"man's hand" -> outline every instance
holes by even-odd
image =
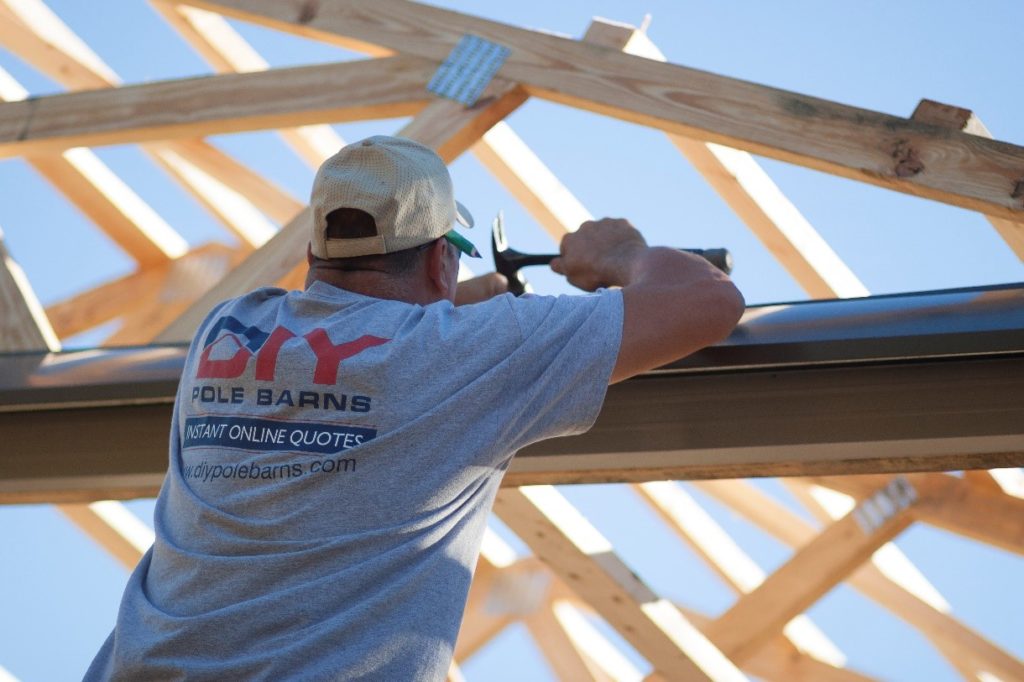
[[[593,291],[601,287],[623,286],[632,280],[632,269],[639,254],[647,249],[646,242],[640,233],[625,219],[605,218],[601,220],[584,222],[576,232],[567,234],[561,241],[560,256],[552,261],[550,266],[553,271],[566,277],[571,284],[586,291]]]
[[[577,232],[566,235],[561,242],[561,256],[551,262],[552,270],[566,276],[572,285],[591,291],[600,287],[622,286],[623,316],[622,338],[617,360],[610,379],[613,383],[676,360],[725,338],[735,326],[744,310],[743,297],[726,275],[699,256],[664,247],[648,247],[639,232],[626,219],[606,219],[584,222]]]
[[[458,283],[456,290],[455,305],[463,305],[481,302],[502,294],[508,292],[508,281],[504,275],[494,272],[475,277]]]

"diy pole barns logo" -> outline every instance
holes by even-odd
[[[255,379],[261,381],[273,381],[281,346],[298,335],[283,326],[277,326],[270,334],[254,326],[247,326],[231,315],[219,319],[206,336],[195,378],[210,378],[227,379],[240,377],[246,369],[251,358],[255,357]],[[339,364],[344,360],[360,353],[369,348],[386,343],[391,340],[370,335],[364,335],[354,340],[334,345],[323,328],[316,328],[302,337],[317,359],[312,377],[315,384],[332,385],[336,383]]]

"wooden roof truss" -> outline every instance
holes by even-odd
[[[67,88],[68,93],[32,99],[8,74],[0,73],[0,157],[21,156],[137,262],[136,272],[43,309],[0,240],[1,351],[60,347],[60,339],[117,319],[120,325],[107,344],[187,340],[212,303],[266,283],[300,287],[307,214],[302,202],[207,142],[206,135],[275,128],[300,158],[313,168],[344,143],[327,123],[413,115],[400,134],[430,145],[448,162],[470,150],[556,240],[591,215],[503,120],[532,96],[660,129],[812,298],[860,296],[869,292],[750,155],[754,153],[982,212],[1017,255],[1024,259],[1024,149],[994,139],[970,111],[926,101],[907,120],[668,64],[643,30],[595,19],[580,42],[399,0],[188,0],[153,0],[152,5],[218,75],[127,86],[40,0],[0,0],[0,44]],[[804,612],[842,581],[919,630],[965,679],[1024,679],[1022,662],[957,620],[942,597],[890,541],[914,522],[929,523],[1018,554],[1024,552],[1024,488],[1019,470],[992,470],[956,477],[942,473],[785,480],[820,522],[813,525],[743,480],[634,483],[630,489],[738,595],[734,605],[716,619],[692,612],[661,597],[631,571],[607,540],[552,486],[503,487],[494,512],[534,553],[520,558],[490,530],[473,585],[450,679],[460,679],[459,665],[512,622],[523,622],[558,677],[569,680],[674,679],[864,680]],[[209,244],[190,250],[185,240],[88,149],[106,144],[136,144],[236,237],[236,247]],[[424,86],[460,37],[470,33],[511,48],[511,55],[473,108],[431,96]],[[225,15],[366,53],[368,60],[275,70],[232,29]],[[61,505],[62,512],[128,567],[133,566],[152,538],[116,501]],[[765,573],[687,492],[694,485],[794,550],[788,561],[771,573]],[[592,625],[594,614],[603,619],[650,664],[643,673]]]

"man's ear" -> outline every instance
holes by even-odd
[[[427,275],[442,297],[448,298],[455,293],[450,291],[449,282],[453,280],[450,276],[451,261],[447,256],[447,245],[446,240],[442,238],[435,241],[428,250],[426,262],[427,268]]]

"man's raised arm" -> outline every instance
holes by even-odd
[[[550,264],[555,272],[565,275],[571,284],[587,291],[610,286],[622,286],[624,314],[621,348],[611,378],[614,383],[681,358],[727,337],[744,311],[744,298],[726,275],[700,257],[670,248],[648,246],[638,231],[626,219],[606,219],[584,222],[578,231],[564,236],[561,245],[561,255]]]

